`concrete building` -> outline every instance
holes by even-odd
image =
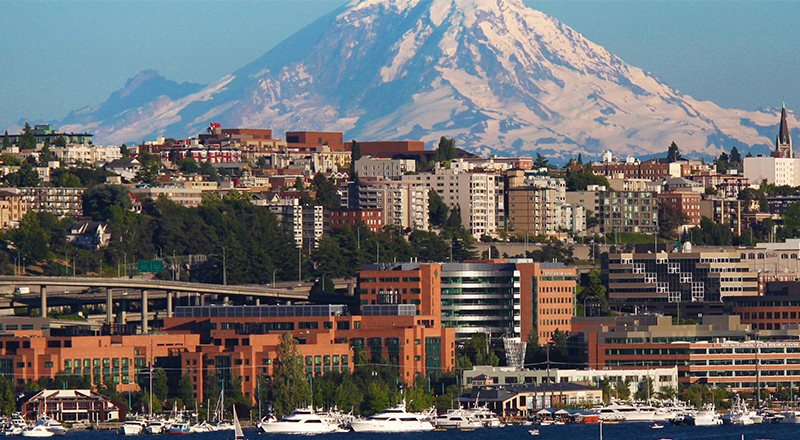
[[[152,187],[130,188],[130,194],[137,199],[140,203],[147,199],[157,200],[160,196],[164,196],[175,203],[187,207],[198,207],[202,202],[202,198],[204,191],[202,188],[189,188],[176,186],[174,187]]]
[[[752,391],[759,387],[763,389],[775,390],[779,385],[786,388],[793,387],[800,379],[800,343],[798,329],[791,329],[756,331],[750,325],[742,324],[738,315],[724,316],[703,316],[700,323],[695,325],[673,325],[671,317],[620,317],[616,326],[601,326],[586,329],[584,337],[588,344],[589,364],[592,368],[615,370],[629,369],[636,367],[677,366],[679,383],[686,385],[698,383],[708,387],[723,386],[732,391]]]
[[[73,133],[61,132],[52,128],[50,124],[36,124],[31,130],[35,138],[37,144],[43,144],[47,140],[51,146],[55,145],[55,141],[60,137],[63,137],[68,144],[91,144],[93,135],[88,133]],[[9,134],[9,139],[12,145],[18,145],[22,133],[18,134]]]
[[[624,192],[612,191],[601,191],[599,195],[599,216],[598,214],[600,232],[604,234],[619,232],[625,232],[647,234],[654,234],[658,232],[658,218],[657,193],[646,191],[628,191]]]
[[[524,341],[531,333],[538,335],[539,343],[546,344],[557,330],[565,331],[569,329],[575,306],[576,270],[559,263],[534,263],[529,260],[495,260],[483,262],[406,264],[380,266],[366,266],[359,274],[359,297],[362,305],[381,304],[414,304],[420,314],[434,314],[441,317],[443,326],[456,329],[456,337],[463,341],[478,333],[490,334],[493,338],[508,337],[521,337]]]
[[[28,210],[28,206],[24,198],[15,189],[4,189],[0,191],[0,228],[5,229],[18,227],[22,218],[24,217]]]
[[[438,163],[432,172],[425,172],[414,175],[406,175],[402,177],[403,181],[416,183],[435,191],[450,208],[460,207],[462,224],[474,237],[479,238],[484,235],[495,236],[497,231],[497,189],[499,177],[495,173],[476,170],[463,171],[469,166],[456,160],[451,163],[451,169],[443,168]]]
[[[607,277],[609,301],[617,306],[627,309],[637,308],[660,312],[676,310],[680,303],[691,303],[720,302],[724,297],[752,295],[758,291],[757,274],[749,269],[748,264],[741,259],[741,253],[734,251],[702,252],[614,253],[608,255],[608,259],[603,262],[603,275]]]
[[[538,187],[532,185],[511,188],[508,192],[508,212],[509,230],[519,233],[525,233],[564,240],[573,235],[586,233],[586,217],[584,207],[577,205],[571,205],[564,202],[566,197],[559,196],[560,192],[557,188]]]
[[[729,170],[727,174],[722,174],[707,172],[696,173],[688,178],[700,184],[702,188],[714,188],[717,192],[717,196],[725,198],[731,198],[736,199],[740,191],[750,186],[749,179],[743,175],[737,174],[737,170]]]
[[[348,196],[351,208],[374,210],[379,210],[383,212],[384,225],[392,225],[407,229],[429,230],[428,201],[428,189],[425,185],[408,181],[401,181],[376,179],[359,179],[359,182],[348,186]]]
[[[719,224],[728,224],[734,234],[741,236],[743,232],[742,218],[743,210],[743,201],[735,198],[710,197],[700,201],[700,217],[706,217]]]
[[[393,159],[375,158],[371,156],[363,156],[355,162],[355,171],[359,178],[365,178],[370,177],[391,179],[398,178],[407,173],[416,171],[416,162],[412,159]]]
[[[317,248],[325,233],[330,230],[330,212],[323,206],[302,205],[299,198],[283,198],[271,203],[261,204],[267,206],[270,211],[275,214],[283,229],[294,239],[296,246],[305,249]]]

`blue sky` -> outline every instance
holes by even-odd
[[[62,118],[71,110],[100,103],[142,69],[155,69],[171,80],[204,83],[213,81],[254,60],[288,35],[347,2],[340,0],[199,1],[0,1],[0,67],[0,131],[24,118],[32,122]],[[525,0],[530,6],[552,15],[631,64],[653,72],[681,92],[725,106],[749,109],[779,106],[784,97],[789,108],[800,109],[800,27],[795,23],[800,14],[800,1],[775,1]]]

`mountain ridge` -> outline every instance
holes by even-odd
[[[371,140],[420,139],[431,145],[441,136],[455,137],[458,146],[484,154],[529,154],[536,150],[559,158],[581,152],[595,156],[608,149],[620,154],[645,155],[663,151],[674,140],[686,154],[713,156],[733,145],[755,147],[756,152],[766,151],[773,143],[767,135],[779,120],[775,109],[764,112],[725,109],[707,101],[698,101],[664,84],[656,75],[628,64],[563,23],[516,0],[364,0],[349,3],[315,21],[232,74],[202,88],[185,87],[171,94],[152,92],[148,102],[130,106],[113,115],[85,109],[64,119],[62,125],[79,130],[96,130],[98,142],[118,143],[160,135],[181,136],[197,135],[212,121],[234,126],[271,128],[277,133],[294,130],[343,131],[348,139]]]

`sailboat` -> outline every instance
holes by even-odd
[[[234,440],[247,440],[244,435],[243,432],[242,428],[237,415],[235,405],[233,407],[234,429],[235,437],[234,435]]]

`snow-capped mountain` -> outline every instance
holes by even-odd
[[[100,106],[71,113],[61,124],[68,130],[94,132],[98,143],[120,143],[166,136],[190,136],[199,133],[212,121],[227,127],[271,128],[280,137],[286,130],[343,131],[347,140],[423,140],[432,144],[442,136],[455,137],[457,146],[480,153],[529,155],[535,150],[559,158],[582,152],[597,155],[607,148],[619,154],[645,155],[664,152],[672,140],[678,144],[684,154],[714,155],[732,146],[771,147],[779,119],[779,111],[751,112],[724,108],[683,95],[644,70],[633,67],[554,18],[525,6],[521,0],[356,0],[305,27],[250,64],[208,86],[173,83],[151,72],[140,74]],[[800,126],[792,114],[791,125]]]

